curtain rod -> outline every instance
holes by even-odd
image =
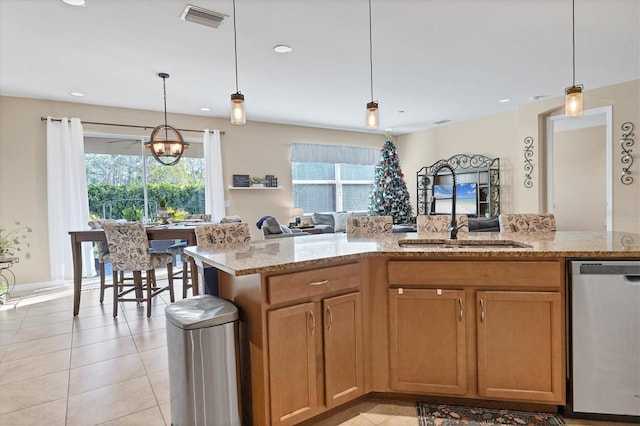
[[[153,129],[157,126],[148,126],[134,125],[110,123],[85,121],[80,121],[85,124],[89,124],[109,126],[123,127],[136,128],[144,129],[145,130]],[[204,130],[185,129],[176,129],[182,132],[195,132],[200,133]],[[54,121],[61,122],[63,118],[53,118],[52,116],[51,120]],[[48,117],[41,117],[41,121],[46,121]],[[220,135],[224,135],[225,133],[224,131],[220,131]],[[209,133],[214,133],[210,129]]]

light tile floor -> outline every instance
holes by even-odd
[[[8,426],[13,425],[170,425],[170,413],[164,308],[170,299],[166,292],[155,299],[152,317],[146,318],[146,309],[133,303],[121,303],[118,318],[112,318],[110,289],[106,292],[104,304],[100,304],[98,290],[83,290],[80,313],[74,319],[72,312],[73,295],[68,286],[57,289],[21,295],[15,290],[7,305],[0,305],[0,425]],[[377,425],[391,426],[418,425],[415,404],[372,400],[367,400],[317,423],[322,426],[366,426]],[[568,419],[569,424],[605,425],[605,422],[591,422]]]

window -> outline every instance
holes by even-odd
[[[173,166],[165,166],[158,163],[143,147],[144,138],[118,135],[85,134],[85,164],[89,197],[90,213],[102,218],[125,219],[132,220],[155,219],[157,211],[157,198],[167,197],[171,208],[189,213],[204,213],[204,185],[205,165],[201,143],[190,141],[191,146],[179,163]]]
[[[306,212],[351,211],[366,211],[369,203],[369,196],[374,179],[374,166],[377,161],[378,150],[374,149],[357,147],[301,144],[293,144],[291,157],[292,173],[293,199],[295,207],[301,207]]]

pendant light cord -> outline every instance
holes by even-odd
[[[235,68],[235,75],[236,89],[236,93],[239,93],[238,86],[238,71],[237,50],[237,42],[236,21],[236,9],[235,0],[233,0],[233,16],[234,38],[234,46]]]
[[[575,88],[575,0],[572,0],[572,53],[572,64],[573,78],[573,82],[572,84]]]
[[[368,1],[369,9],[369,45],[370,67],[370,85],[371,99],[372,103],[374,101],[373,86],[373,76],[372,53],[372,25],[371,4],[371,0]]]
[[[165,129],[164,127],[165,133],[165,141],[168,141],[168,137],[167,118],[167,104],[166,97],[167,99],[166,92],[166,76],[162,75],[163,82],[164,102],[164,119]]]

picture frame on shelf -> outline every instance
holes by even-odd
[[[250,175],[246,175],[234,174],[233,177],[233,187],[249,187],[250,185]]]

